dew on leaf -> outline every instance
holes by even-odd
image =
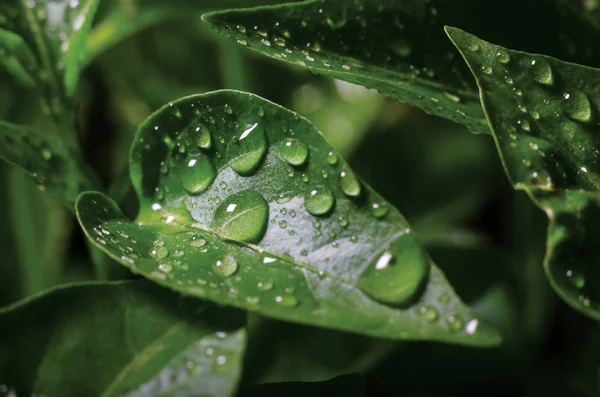
[[[202,125],[200,125],[195,128],[195,133],[197,134],[196,138],[196,142],[197,146],[203,149],[207,149],[211,148],[212,144],[212,139],[211,134],[209,130],[206,126]]]
[[[429,322],[432,322],[438,319],[438,314],[437,310],[433,307],[429,306],[423,306],[417,309],[417,314],[424,319]]]
[[[450,316],[447,320],[449,329],[454,331],[458,331],[462,330],[465,324],[464,323],[464,319],[458,314],[454,314],[456,315]]]
[[[215,211],[211,226],[215,230],[223,237],[235,240],[254,243],[258,243],[262,238],[267,229],[269,206],[264,197],[257,192],[249,189],[237,193],[224,200]]]
[[[330,151],[327,156],[326,160],[330,165],[334,165],[337,164],[338,158],[337,154],[335,152],[331,151]]]
[[[576,121],[587,122],[591,120],[592,115],[592,111],[589,99],[585,93],[577,91],[569,93],[563,93],[564,104],[564,108],[566,113],[568,117]]]
[[[179,173],[183,188],[190,194],[195,195],[204,192],[213,182],[216,176],[216,170],[211,160],[205,155],[200,153],[190,158],[186,165],[182,166]]]
[[[308,157],[308,147],[301,141],[297,139],[293,138],[288,138],[278,143],[278,147],[281,154],[288,163],[292,165],[297,166],[303,165],[306,161]]]
[[[358,281],[358,287],[368,295],[379,301],[390,304],[400,304],[415,296],[428,274],[430,267],[430,262],[427,256],[417,244],[411,234],[407,233],[399,237],[385,250],[371,262]]]
[[[155,245],[149,252],[152,257],[157,259],[161,259],[166,258],[169,254],[169,253],[168,249],[163,246]]]
[[[304,197],[304,205],[306,209],[310,214],[315,215],[321,215],[325,214],[330,211],[336,201],[330,189],[323,185],[319,185],[314,187],[307,192]]]
[[[383,202],[378,202],[380,203],[375,203],[371,204],[371,213],[377,218],[381,218],[385,216],[388,212],[389,211],[389,207],[387,203]]]
[[[274,286],[272,282],[270,281],[260,281],[262,282],[258,282],[257,287],[259,290],[264,291],[270,291],[273,287]]]
[[[361,186],[357,179],[352,171],[348,170],[340,171],[340,186],[343,192],[347,195],[352,197],[356,197],[360,195],[361,191]]]
[[[541,60],[532,60],[530,64],[530,75],[532,79],[536,82],[540,84],[547,85],[551,85],[553,82],[553,75],[551,66],[545,61],[540,59]]]
[[[227,156],[229,165],[238,175],[247,176],[253,174],[258,167],[267,149],[267,143],[263,128],[259,123],[255,123],[246,125],[240,135],[236,137],[235,141],[229,144],[227,150]]]
[[[293,296],[289,295],[279,295],[275,297],[275,302],[279,305],[283,307],[290,308],[296,307],[297,306],[299,302],[297,298]]]
[[[233,255],[229,254],[224,257],[224,258],[213,263],[212,268],[213,273],[221,277],[229,277],[236,273],[238,269],[238,265],[236,260]]]

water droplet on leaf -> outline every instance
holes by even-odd
[[[230,143],[227,149],[227,154],[229,166],[237,173],[244,176],[251,175],[255,171],[266,152],[267,147],[266,138],[262,126],[257,123],[252,124],[247,124],[235,141]]]
[[[291,138],[287,138],[279,143],[278,147],[280,152],[284,158],[289,164],[297,166],[303,165],[306,161],[308,157],[308,147],[304,143],[297,139]]]
[[[195,195],[204,192],[213,182],[216,176],[216,170],[211,160],[205,155],[200,153],[190,158],[186,164],[180,168],[179,173],[183,187],[189,194]]]
[[[229,239],[254,243],[258,243],[262,238],[266,231],[268,219],[269,206],[264,197],[254,190],[244,190],[233,195],[224,200],[215,211],[211,226],[214,229],[222,236]]]
[[[306,209],[310,214],[315,215],[322,215],[330,211],[336,201],[330,189],[322,185],[318,185],[311,189],[305,194],[304,199],[304,205]]]
[[[379,301],[390,304],[401,304],[414,296],[419,290],[427,276],[430,268],[430,263],[429,259],[411,234],[405,234],[400,236],[385,250],[371,262],[358,281],[359,288],[368,295]]]

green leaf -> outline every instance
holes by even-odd
[[[25,126],[0,121],[0,158],[25,170],[39,186],[39,189],[61,197],[71,204],[75,202],[76,197],[80,192],[92,189],[98,185],[94,174],[78,155],[68,150],[60,139],[49,134],[43,135],[38,131]]]
[[[140,200],[140,211],[135,222],[128,221],[114,202],[100,193],[83,193],[75,203],[79,220],[88,237],[99,247],[133,271],[175,290],[286,320],[395,339],[429,339],[476,345],[491,345],[499,342],[499,336],[479,320],[458,298],[442,274],[419,245],[407,222],[400,213],[356,177],[348,166],[306,119],[252,94],[226,90],[184,98],[169,104],[152,115],[139,129],[130,153],[131,180]]]
[[[239,397],[278,397],[283,395],[291,397],[297,396],[302,397],[308,396],[317,397],[341,396],[348,397],[356,396],[357,397],[363,396],[365,387],[362,376],[355,374],[336,377],[327,381],[317,382],[294,382],[272,383],[265,383],[257,385],[247,386],[242,385],[239,395]]]
[[[65,101],[70,101],[76,92],[81,66],[81,58],[87,34],[90,27],[99,2],[98,0],[6,0],[0,7],[0,27],[3,31],[11,32],[15,38],[20,36],[25,42],[18,42],[20,51],[26,55],[27,64],[26,70],[36,72],[34,76],[38,85],[43,88],[50,107],[48,111],[56,114],[62,111],[61,107]],[[0,48],[5,48],[3,37],[7,37],[8,33],[0,34]],[[35,55],[37,67],[34,64],[31,54]]]
[[[17,395],[80,396],[87,395],[106,396],[147,396],[182,395],[232,396],[236,389],[245,345],[244,316],[242,312],[220,308],[192,299],[182,299],[176,294],[145,281],[129,281],[109,283],[86,283],[65,285],[0,310],[0,384],[4,384]]]
[[[254,0],[250,1],[234,0],[223,1],[219,0],[207,0],[197,1],[173,0],[169,1],[161,0],[146,0],[138,3],[109,0],[102,3],[103,11],[98,22],[91,31],[86,44],[85,64],[88,64],[108,49],[128,37],[149,27],[172,20],[183,19],[189,20],[190,15],[194,15],[199,13],[221,8],[242,7],[274,3],[274,0]]]
[[[489,43],[458,29],[447,28],[448,34],[463,55],[481,87],[482,102],[507,173],[514,187],[527,192],[538,206],[546,212],[550,221],[545,262],[546,272],[554,288],[569,304],[595,319],[600,319],[600,258],[597,252],[597,242],[600,237],[600,228],[596,225],[600,214],[599,141],[597,121],[599,109],[597,100],[599,92],[597,82],[600,78],[600,70],[560,61],[550,57],[509,50]]]
[[[569,55],[572,60],[588,61],[598,58],[598,48],[590,38],[598,36],[598,32],[577,14],[556,7],[551,3],[541,8],[536,0],[507,0],[499,2],[487,2],[484,8],[480,0],[376,0],[367,2],[351,0],[329,1],[316,0],[242,10],[228,10],[204,15],[203,19],[214,29],[250,49],[276,59],[306,68],[312,71],[376,89],[382,93],[422,109],[429,113],[467,125],[472,132],[489,133],[473,81],[443,32],[443,25],[453,25],[491,37],[508,45],[523,45],[528,49],[555,55]],[[512,29],[505,29],[508,20]],[[586,44],[579,46],[577,39]]]

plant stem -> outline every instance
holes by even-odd
[[[221,39],[219,42],[219,55],[220,69],[222,73],[223,83],[224,87],[230,89],[234,89],[242,91],[249,91],[249,85],[244,57],[237,45],[227,40]]]

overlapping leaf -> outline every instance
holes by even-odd
[[[135,222],[128,221],[113,201],[99,193],[84,193],[76,203],[79,221],[90,239],[99,247],[133,271],[178,291],[292,321],[396,339],[430,339],[477,345],[490,345],[498,342],[498,336],[463,305],[443,276],[419,245],[406,220],[377,194],[359,180],[308,121],[289,111],[254,95],[233,91],[218,91],[213,93],[184,98],[166,106],[151,116],[138,131],[130,156],[131,179],[139,197],[141,210]]]
[[[563,62],[550,57],[509,50],[489,43],[455,28],[448,28],[448,33],[465,58],[480,86],[482,102],[507,173],[515,188],[527,191],[539,207],[545,210],[550,220],[545,266],[552,285],[570,305],[595,318],[600,318],[600,252],[597,247],[600,236],[597,219],[600,215],[600,170],[598,161],[600,157],[598,127],[600,88],[600,70]]]
[[[199,395],[208,396],[232,396],[236,389],[245,345],[244,316],[242,312],[220,308],[192,299],[182,299],[176,294],[145,281],[93,283],[64,286],[0,310],[0,383],[17,395],[78,396],[88,395],[117,396]]]
[[[470,75],[443,33],[443,25],[453,25],[478,33],[509,46],[519,44],[523,48],[564,57],[578,62],[597,63],[599,51],[597,41],[589,38],[599,36],[597,29],[570,9],[560,9],[553,6],[553,1],[543,8],[534,0],[513,0],[497,2],[482,2],[478,0],[392,0],[358,1],[352,0],[330,1],[317,0],[283,5],[242,10],[230,10],[208,14],[203,17],[214,29],[251,49],[271,57],[358,84],[377,89],[382,93],[423,109],[429,113],[465,124],[475,133],[489,132],[477,95],[477,90]]]
[[[0,158],[23,169],[32,177],[42,190],[63,198],[70,204],[74,203],[77,196],[80,192],[92,189],[98,184],[93,173],[76,154],[68,150],[59,138],[50,134],[43,135],[39,132],[28,127],[0,121]]]

